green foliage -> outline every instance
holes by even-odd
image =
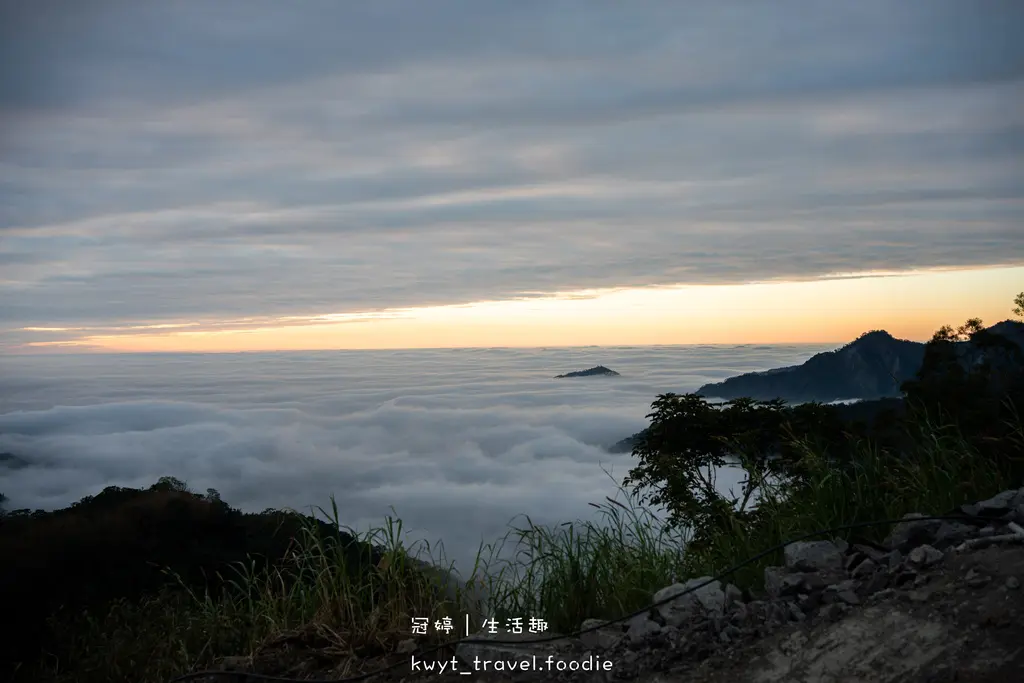
[[[1015,306],[1012,312],[1017,316],[1024,317],[1024,292],[1020,292],[1014,299]]]
[[[834,408],[814,403],[790,407],[782,401],[756,401],[746,398],[713,405],[697,394],[664,394],[652,404],[651,423],[632,452],[639,462],[623,482],[647,493],[642,497],[645,503],[665,506],[669,514],[668,525],[685,527],[694,534],[689,546],[699,547],[715,535],[739,522],[750,522],[756,513],[752,505],[768,481],[793,485],[806,474],[801,470],[797,451],[793,449],[791,435],[794,431],[805,438],[820,442],[823,435],[834,435],[832,450],[842,450],[844,437],[842,422]],[[747,476],[738,495],[726,499],[716,488],[715,472],[726,465],[741,466]]]
[[[902,385],[907,402],[914,410],[957,427],[966,441],[982,457],[990,459],[1011,472],[1024,476],[1024,456],[1014,448],[1007,448],[1014,431],[1019,407],[1024,406],[1024,354],[1020,346],[1004,336],[992,332],[976,317],[955,329],[950,326],[941,327],[927,344],[922,365],[915,378]]]
[[[8,617],[20,624],[15,634],[0,640],[0,661],[16,661],[17,657],[38,655],[39,649],[60,650],[54,633],[45,618],[63,605],[70,611],[102,612],[111,600],[122,599],[134,603],[177,584],[217,600],[233,589],[229,578],[240,561],[255,574],[281,568],[277,578],[285,589],[301,578],[284,568],[298,538],[312,521],[301,515],[277,511],[263,515],[244,514],[221,501],[189,492],[181,481],[167,476],[147,490],[109,487],[62,510],[3,516],[0,520],[0,556],[19,560],[0,564],[0,602],[8,606]],[[373,565],[381,554],[370,547],[359,547],[353,535],[320,523],[324,546],[352,567]]]

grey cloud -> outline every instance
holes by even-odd
[[[1024,43],[1010,39],[1024,18],[1020,2],[874,1],[838,5],[796,1],[758,4],[737,13],[721,3],[652,3],[641,8],[608,2],[310,3],[300,12],[273,2],[153,4],[91,1],[57,13],[49,3],[3,4],[0,64],[0,104],[0,311],[10,340],[17,326],[74,323],[106,325],[187,317],[306,315],[509,297],[537,291],[814,277],[836,271],[1024,262],[1024,172]]]
[[[591,504],[612,495],[631,465],[629,455],[609,455],[600,448],[644,427],[652,398],[661,391],[691,389],[743,369],[760,369],[802,361],[817,349],[757,349],[649,349],[641,350],[523,350],[278,354],[30,357],[0,359],[0,452],[12,452],[32,464],[14,471],[0,467],[0,488],[14,507],[58,508],[110,486],[148,486],[167,473],[183,479],[196,491],[217,487],[227,502],[249,511],[285,506],[305,510],[337,497],[342,523],[359,527],[379,526],[393,506],[409,527],[431,540],[444,539],[452,558],[464,567],[481,541],[493,541],[506,532],[513,516],[526,513],[543,525],[593,516]],[[580,385],[550,379],[554,373],[600,363],[619,369],[624,375],[602,391],[580,391]]]

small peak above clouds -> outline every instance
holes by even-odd
[[[585,370],[569,372],[569,373],[558,375],[554,378],[570,378],[596,376],[619,376],[621,374],[602,365],[600,365]]]

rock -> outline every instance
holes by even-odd
[[[649,618],[646,614],[636,616],[631,620],[625,636],[629,643],[634,645],[638,645],[661,631],[661,626]]]
[[[903,521],[895,525],[892,531],[886,540],[886,547],[903,552],[908,552],[917,546],[932,542],[942,523],[941,520],[929,519],[923,519],[924,515],[917,513],[909,513],[903,517]]]
[[[934,547],[940,550],[945,550],[960,544],[974,533],[974,529],[967,525],[956,522],[947,522],[943,521],[937,530],[934,537]]]
[[[802,622],[806,618],[804,612],[794,603],[789,603],[789,615],[792,620],[798,622]]]
[[[799,542],[788,545],[784,550],[785,565],[788,570],[807,572],[843,570],[843,552],[831,541],[814,541],[812,542]]]
[[[396,648],[396,652],[399,654],[410,654],[416,651],[417,647],[416,639],[412,638],[408,638],[399,642]]]
[[[869,558],[865,558],[862,562],[855,567],[851,573],[854,578],[862,578],[874,575],[878,568],[874,561]]]
[[[991,577],[980,573],[974,569],[970,569],[965,576],[965,581],[967,585],[973,588],[979,588],[985,586],[991,581]]]
[[[779,592],[779,596],[790,596],[795,595],[803,589],[805,578],[801,572],[800,574],[792,574],[785,576],[782,580]]]
[[[872,594],[884,591],[888,589],[889,577],[887,573],[883,572],[877,572],[867,579],[864,585],[864,590],[866,594]]]
[[[836,592],[848,591],[852,591],[857,588],[858,584],[855,580],[847,579],[828,586],[828,590]]]
[[[1014,590],[1018,589],[1021,585],[1020,580],[1014,576],[1009,576],[1005,582],[1005,586],[1007,589]]]
[[[888,554],[887,552],[864,544],[854,544],[851,549],[851,550],[864,555],[876,563],[882,563]]]
[[[803,612],[807,612],[819,606],[821,602],[821,593],[817,592],[812,593],[803,593],[797,596],[796,604],[798,605]]]
[[[692,590],[697,586],[707,583],[713,577],[699,577],[680,584],[676,584],[659,590],[653,597],[653,603],[659,603],[670,598],[674,595],[679,595],[679,597],[664,604],[659,604],[655,609],[665,624],[675,626],[688,622],[698,615],[723,615],[726,607],[726,596],[719,581],[714,581],[698,589]]]
[[[726,599],[726,607],[732,606],[732,605],[743,602],[743,590],[732,584],[727,584],[724,591]]]
[[[829,604],[822,608],[820,612],[821,617],[829,621],[835,621],[841,617],[845,612],[844,605],[840,604]]]
[[[586,619],[581,625],[580,630],[586,632],[580,634],[580,639],[586,647],[593,649],[608,649],[613,647],[623,639],[623,633],[616,625],[606,626],[607,622],[603,620],[591,619]]]
[[[767,594],[771,597],[779,597],[782,589],[782,584],[784,579],[788,574],[784,568],[775,566],[769,566],[764,568],[764,587]]]
[[[1010,490],[1004,491],[989,499],[976,504],[977,514],[984,517],[1001,517],[1015,510],[1018,505],[1024,504],[1024,489]]]
[[[1010,513],[1003,518],[1015,522],[1019,525],[1024,526],[1024,504],[1020,504]]]
[[[860,598],[853,590],[845,590],[836,592],[836,597],[843,603],[850,605],[858,605],[862,602]]]
[[[886,566],[889,572],[893,573],[899,570],[902,564],[904,558],[902,552],[897,549],[889,553],[886,558]]]
[[[926,544],[917,547],[912,550],[908,557],[908,561],[913,564],[920,567],[928,567],[941,562],[944,556],[942,552],[931,546]]]

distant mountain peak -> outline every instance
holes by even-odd
[[[569,373],[558,375],[554,378],[569,378],[595,376],[619,376],[619,373],[612,370],[602,365],[599,365],[585,370],[569,372]]]
[[[729,400],[743,396],[761,400],[780,398],[794,402],[812,401],[827,402],[848,399],[898,398],[902,395],[901,384],[916,374],[924,358],[925,344],[895,337],[885,330],[871,330],[838,349],[817,354],[801,365],[744,374],[699,387],[697,393],[703,396]],[[1024,323],[1008,320],[985,329],[989,332],[1002,336],[1024,348]]]
[[[883,328],[878,330],[874,330],[864,333],[858,337],[857,341],[868,339],[883,339],[887,340],[896,338]]]

